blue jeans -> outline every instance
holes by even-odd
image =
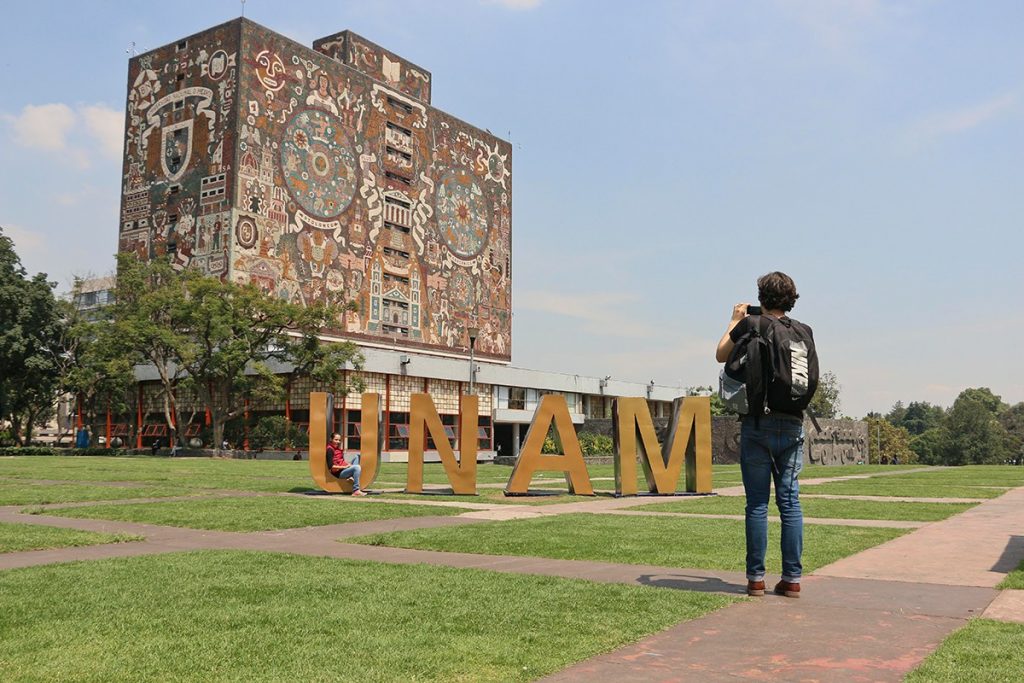
[[[352,478],[353,482],[353,491],[358,491],[360,488],[361,467],[359,463],[360,458],[360,454],[352,454],[349,466],[339,471],[336,476],[340,479]]]
[[[777,505],[781,519],[782,580],[799,583],[802,573],[803,518],[799,500],[798,476],[803,466],[804,431],[802,421],[795,418],[772,415],[763,415],[756,426],[753,416],[743,418],[741,429],[741,471],[746,497],[745,521],[746,543],[746,572],[748,581],[760,581],[764,579],[767,544],[767,513],[771,485],[774,480]]]

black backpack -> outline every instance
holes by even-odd
[[[811,330],[807,325],[787,317],[779,319],[756,315],[750,317],[750,328],[735,344],[723,370],[724,377],[744,385],[746,410],[734,403],[730,406],[742,414],[758,415],[773,411],[799,415],[810,403],[818,384],[819,375],[818,360]]]

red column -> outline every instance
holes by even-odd
[[[110,404],[108,400],[108,404],[106,414],[106,446],[109,450],[111,447],[111,434],[112,428],[111,424],[112,420],[111,417]]]
[[[247,451],[249,450],[249,402],[247,398],[245,402],[244,423],[244,430],[243,449]]]
[[[286,420],[291,423],[291,406],[290,408],[291,389],[292,387],[290,379],[286,383],[285,413]]]
[[[138,396],[137,419],[137,431],[136,429],[137,439],[136,448],[140,449],[143,447],[142,442],[143,410],[143,386],[140,382],[138,386],[139,396]]]

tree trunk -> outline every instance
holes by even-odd
[[[224,421],[219,414],[219,412],[211,410],[211,421],[214,445],[214,451],[216,456],[222,455],[222,450],[224,427]]]

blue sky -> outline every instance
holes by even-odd
[[[433,72],[433,105],[513,141],[513,362],[516,366],[671,385],[712,384],[718,375],[712,353],[734,303],[756,297],[755,277],[777,268],[791,273],[803,294],[793,314],[814,326],[822,367],[840,377],[844,413],[855,416],[918,399],[948,406],[963,387],[988,386],[1010,403],[1024,400],[1024,363],[1013,342],[1024,338],[1024,190],[1024,3],[1012,1],[749,0],[603,2],[591,0],[247,1],[245,16],[303,43],[348,27]],[[238,0],[143,3],[38,1],[8,6],[0,30],[0,219],[30,272],[45,271],[64,288],[74,274],[106,274],[116,247],[128,48],[155,48],[240,14]]]

